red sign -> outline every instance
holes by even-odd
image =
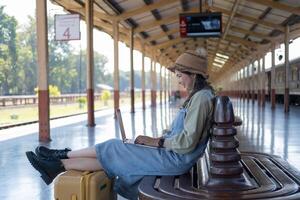
[[[186,37],[187,35],[187,22],[186,17],[182,16],[180,16],[179,24],[180,28],[179,26],[180,34],[181,37]]]

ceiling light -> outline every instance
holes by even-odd
[[[217,63],[213,63],[214,66],[221,68],[224,66],[222,65]]]
[[[226,63],[226,61],[218,58],[215,58],[214,61],[219,63],[224,64]]]
[[[225,59],[228,59],[230,57],[228,56],[223,54],[217,53],[216,54],[216,55]]]

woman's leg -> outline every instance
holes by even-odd
[[[63,159],[61,160],[63,164],[65,169],[68,170],[72,170],[89,171],[97,171],[103,169],[101,163],[95,158],[84,158],[80,157],[82,158],[77,158]]]
[[[96,151],[94,146],[92,147],[90,147],[78,150],[73,151],[69,151],[67,154],[68,158],[96,158]]]

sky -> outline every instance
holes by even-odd
[[[4,12],[11,16],[14,16],[17,20],[20,27],[28,22],[28,15],[35,16],[36,0],[0,0],[0,6],[5,5]],[[114,68],[113,61],[113,41],[111,37],[107,34],[94,29],[94,50],[104,55],[108,58],[108,62],[105,67],[108,71],[112,73]],[[130,51],[128,47],[123,43],[119,42],[119,69],[125,71],[130,71]],[[81,33],[81,40],[70,41],[70,44],[75,47],[75,49],[79,51],[80,47],[80,43],[82,49],[86,49],[86,29],[85,22],[81,21],[80,25]],[[54,5],[48,1],[47,5],[48,15],[54,16],[56,14],[62,14],[64,13],[63,9],[59,6]],[[141,70],[142,64],[142,56],[140,52],[134,50],[134,70]],[[145,70],[149,72],[150,66],[150,59],[145,56]],[[159,66],[157,64],[157,71],[159,71]]]

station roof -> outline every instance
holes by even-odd
[[[129,45],[130,41],[130,31],[133,30],[135,39],[134,48],[141,51],[143,42],[145,45],[145,55],[157,60],[163,65],[167,67],[175,61],[178,55],[189,49],[195,49],[201,46],[205,47],[208,52],[209,66],[209,73],[212,80],[220,77],[229,69],[242,67],[262,55],[269,51],[272,45],[277,45],[283,42],[286,30],[286,26],[289,25],[289,38],[294,39],[300,35],[300,1],[296,0],[211,0],[204,1],[195,0],[94,0],[94,24],[98,29],[107,33],[113,36],[113,21],[119,21],[119,39]],[[222,12],[223,30],[223,35],[219,38],[181,38],[179,34],[179,13],[199,13],[201,7],[203,12]],[[84,20],[85,15],[85,0],[53,0],[51,1],[61,6],[67,11],[73,13],[79,13]],[[199,2],[203,2],[201,6]]]

